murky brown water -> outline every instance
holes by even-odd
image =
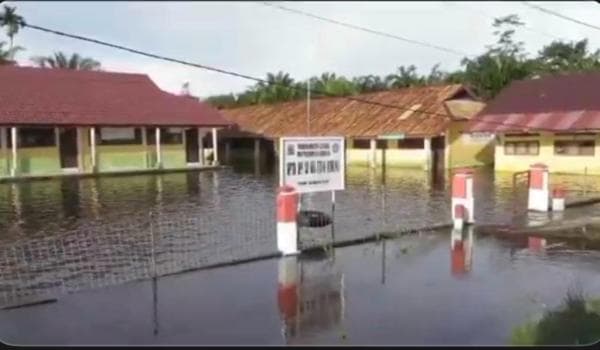
[[[130,303],[132,308],[143,301],[125,295],[148,285],[144,282],[117,288],[126,282],[224,262],[275,253],[275,200],[276,180],[271,170],[251,168],[219,171],[39,181],[0,185],[0,303],[12,303],[39,295],[59,296],[59,304],[36,307],[42,320],[53,313],[67,319],[74,317],[71,308],[96,298]],[[340,249],[335,264],[347,277],[346,316],[323,322],[324,315],[307,322],[310,330],[287,338],[291,342],[416,344],[505,343],[507,329],[524,320],[527,313],[539,311],[522,299],[529,293],[542,293],[546,305],[555,305],[573,283],[581,285],[593,295],[600,295],[598,255],[593,245],[570,246],[566,243],[542,253],[528,251],[528,241],[508,241],[475,233],[470,273],[452,273],[450,231],[404,237],[387,244],[389,265],[382,274],[380,245],[367,245]],[[77,343],[114,339],[116,343],[282,343],[276,299],[277,260],[236,268],[251,273],[252,277],[233,281],[224,276],[241,274],[235,267],[218,272],[194,273],[192,277],[161,277],[161,294],[167,304],[160,309],[174,322],[155,338],[145,332],[147,318],[130,315],[120,323],[139,330],[122,336],[114,326],[98,332],[88,329],[64,334],[40,320],[46,328],[30,335],[10,326],[0,327],[11,342],[35,342],[47,339]],[[450,221],[448,175],[428,176],[420,169],[388,169],[384,174],[364,168],[348,169],[348,190],[336,194],[335,241],[362,237],[379,232],[424,227]],[[475,174],[475,215],[478,223],[509,225],[524,219],[527,191],[523,184],[513,190],[511,174],[497,174],[483,168]],[[567,183],[570,197],[581,197],[584,186],[588,195],[600,193],[600,177],[582,177],[552,175],[551,182]],[[302,245],[320,244],[331,240],[331,228],[301,230]],[[303,207],[330,212],[330,194],[323,193],[304,198]],[[27,328],[27,311],[0,311],[0,324],[13,322]],[[195,313],[173,305],[175,296],[186,299],[199,292],[206,298],[193,301]],[[222,292],[237,301],[230,307],[215,315],[212,305]],[[566,218],[598,214],[597,205],[565,212]],[[318,322],[346,323],[347,340]],[[97,322],[114,322],[113,317],[90,305],[89,312]],[[196,333],[182,325],[188,322],[206,324],[205,331]],[[238,327],[216,330],[218,322],[234,322]],[[241,314],[246,322],[231,320]],[[66,292],[83,291],[65,298]],[[362,321],[374,327],[359,327]]]

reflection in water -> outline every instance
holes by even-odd
[[[473,225],[469,225],[462,230],[452,229],[451,234],[451,272],[453,276],[458,277],[465,276],[471,271],[474,242]]]
[[[343,274],[336,267],[332,258],[328,256],[323,258],[312,259],[293,256],[281,258],[279,262],[278,293],[278,304],[283,323],[282,331],[286,344],[303,343],[309,342],[317,334],[338,329],[344,318],[344,289]]]
[[[81,183],[68,178],[61,178],[60,181],[60,191],[62,195],[62,205],[63,211],[65,218],[70,219],[76,219],[80,218],[80,196],[81,198],[80,185]]]

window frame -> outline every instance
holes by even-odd
[[[540,140],[505,140],[503,144],[504,155],[511,156],[539,156],[540,150]],[[526,144],[526,153],[521,154],[517,153],[518,144]],[[532,148],[531,144],[535,144],[535,148],[536,152],[534,154],[529,150]],[[514,149],[510,152],[508,152],[509,147],[512,147]]]
[[[100,127],[95,129],[94,137],[97,145],[100,146],[109,146],[120,145],[124,146],[131,145],[143,145],[142,128],[140,127],[126,127],[122,128],[110,127]],[[134,139],[120,139],[106,140],[102,138],[102,133],[104,129],[133,129],[134,133]]]
[[[554,140],[553,146],[554,150],[553,154],[557,156],[574,157],[595,157],[595,150],[596,144],[595,140],[588,139],[572,140],[563,140],[557,139],[559,140]],[[557,153],[559,147],[557,143],[573,144],[577,144],[577,154],[563,153]],[[591,154],[582,154],[582,150],[591,148]],[[584,143],[591,143],[591,147],[584,148],[580,145]],[[567,147],[566,145],[562,147]]]
[[[57,139],[56,134],[56,128],[52,127],[17,127],[17,148],[47,148],[58,147]],[[34,144],[29,142],[25,143],[23,142],[28,138],[22,133],[26,132],[30,132],[33,131],[43,131],[49,134],[44,136],[47,137],[47,141],[51,139],[51,142],[38,143]],[[7,137],[7,146],[11,148],[12,140],[12,135]],[[7,130],[9,134],[11,130]],[[11,144],[8,143],[10,140]]]

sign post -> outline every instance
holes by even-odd
[[[335,213],[335,190],[345,190],[345,141],[343,137],[282,137],[280,141],[280,167],[279,171],[280,186],[292,186],[299,194],[331,191],[332,211],[332,244],[334,240],[333,224],[333,217]]]
[[[292,186],[300,193],[345,190],[345,146],[343,137],[282,137],[280,141],[280,186]]]

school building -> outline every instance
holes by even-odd
[[[564,74],[514,82],[506,88],[477,115],[473,118],[468,127],[469,132],[487,132],[496,134],[495,159],[495,170],[500,171],[508,171],[512,172],[528,170],[530,164],[543,163],[549,166],[549,172],[579,174],[600,174],[600,73],[586,73]]]
[[[213,146],[218,144],[218,130],[232,125],[216,109],[189,96],[174,95],[161,90],[147,75],[109,72],[23,67],[5,65],[0,68],[0,179],[49,176],[146,171],[166,169],[190,169],[217,165],[219,160]]]

